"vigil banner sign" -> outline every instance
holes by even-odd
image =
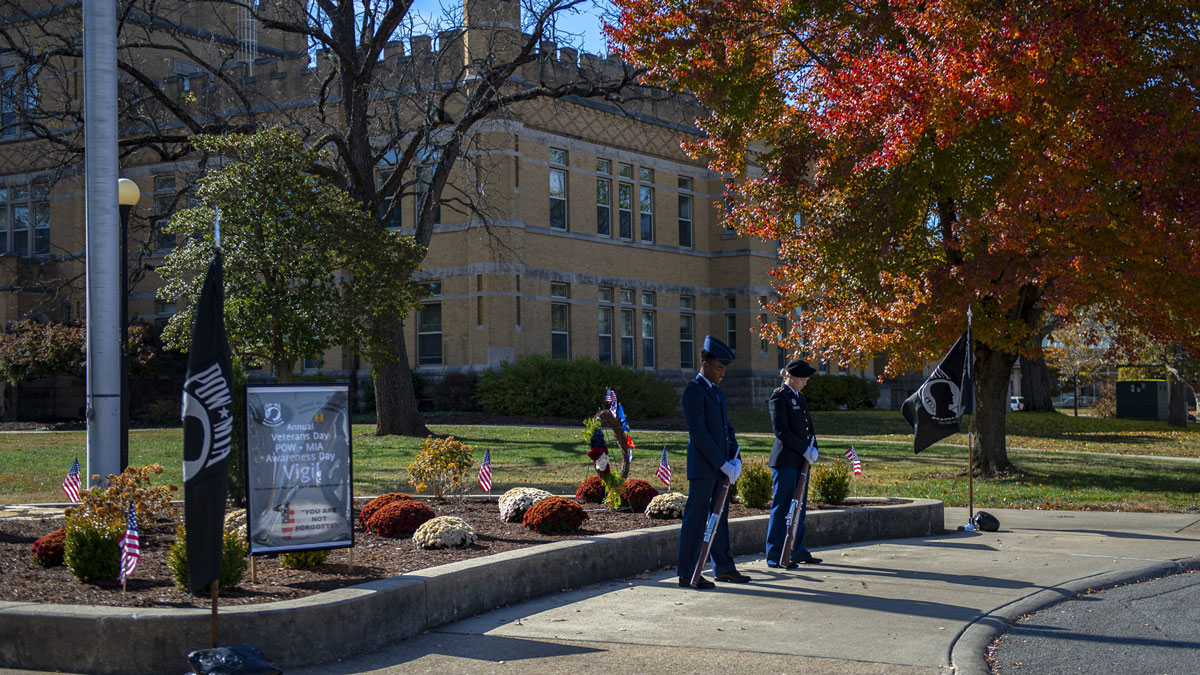
[[[304,550],[353,547],[351,429],[348,386],[333,384],[246,385],[246,465],[248,493],[247,522],[251,555]]]

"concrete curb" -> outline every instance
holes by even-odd
[[[956,675],[991,675],[992,671],[986,659],[987,649],[995,639],[1004,633],[1019,617],[1045,609],[1089,591],[1106,589],[1200,568],[1200,557],[1189,557],[1166,562],[1156,562],[1132,568],[1085,576],[1039,590],[995,609],[966,625],[953,643],[949,659]]]
[[[252,643],[281,668],[326,662],[378,649],[389,643],[414,636],[434,627],[498,607],[563,590],[676,565],[678,524],[563,541],[468,560],[294,600],[221,609],[218,634],[220,644]],[[181,672],[187,670],[186,653],[209,645],[210,611],[203,609],[141,609],[0,602],[0,666],[103,674]],[[853,508],[815,511],[807,515],[805,543],[812,547],[871,540],[929,536],[943,531],[943,504],[939,501],[922,499]],[[760,554],[764,545],[767,515],[730,520],[732,542],[735,555]]]

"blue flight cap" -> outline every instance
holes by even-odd
[[[706,335],[702,348],[703,350],[711,354],[726,367],[736,358],[736,352],[728,347],[727,345],[717,338],[711,335]]]

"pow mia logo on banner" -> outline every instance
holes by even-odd
[[[264,404],[263,418],[262,423],[267,426],[272,427],[276,427],[282,425],[285,421],[283,417],[280,403],[271,403],[269,402]]]
[[[952,424],[957,425],[961,414],[961,403],[962,393],[958,384],[953,381],[939,366],[920,387],[919,394],[922,406],[934,422],[940,424]]]
[[[231,389],[217,361],[184,382],[182,418],[186,427],[189,418],[198,424],[202,432],[202,447],[198,457],[193,460],[184,459],[184,481],[190,480],[205,468],[218,463],[229,456],[233,425]]]

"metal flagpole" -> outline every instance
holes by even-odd
[[[214,235],[214,242],[215,248],[219,251],[221,247],[220,232],[220,211],[219,207],[216,207],[215,212]]]
[[[973,517],[973,429],[976,418],[973,391],[973,358],[972,313],[970,306],[968,306],[967,315],[968,320],[967,343],[967,353],[964,366],[967,373],[967,379],[970,383],[972,388],[971,396],[972,406],[971,417],[968,425],[969,483],[969,494],[968,498],[969,518],[964,530],[969,531],[974,530]]]

